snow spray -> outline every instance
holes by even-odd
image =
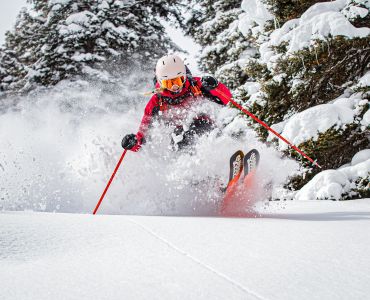
[[[282,140],[291,147],[315,165],[320,168],[322,167],[318,164],[318,163],[289,141],[265,123],[259,119],[253,114],[244,108],[231,98],[227,97],[228,96],[221,91],[220,90],[216,90],[226,98],[228,98],[231,103],[242,112],[247,115],[249,116],[260,124],[275,135],[276,136]]]

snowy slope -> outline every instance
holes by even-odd
[[[4,212],[0,214],[0,298],[8,300],[26,299],[218,299],[367,299],[370,292],[370,232],[370,199],[356,201],[338,202],[327,201],[275,202],[264,208],[262,217],[249,219],[177,217],[100,216],[65,214]]]

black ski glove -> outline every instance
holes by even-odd
[[[201,80],[202,84],[202,88],[203,87],[207,90],[211,90],[217,87],[219,83],[217,79],[212,76],[203,76]]]
[[[129,150],[136,146],[138,141],[135,134],[127,134],[122,140],[121,144],[123,148]]]

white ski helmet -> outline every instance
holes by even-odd
[[[186,68],[183,60],[178,56],[173,54],[174,55],[168,55],[161,57],[158,61],[156,65],[156,76],[159,83],[163,80],[173,79],[182,76],[186,79]]]

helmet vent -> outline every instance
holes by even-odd
[[[157,80],[168,79],[172,79],[180,76],[184,76],[186,79],[186,67],[183,61],[180,56],[174,55],[167,55],[163,57],[162,57],[157,61],[155,74],[156,73]]]

